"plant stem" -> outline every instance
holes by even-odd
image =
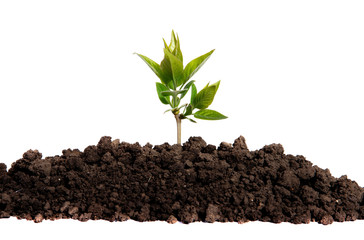
[[[177,144],[181,144],[181,121],[180,114],[175,114],[175,117],[177,125]]]
[[[171,107],[176,108],[177,106],[177,96],[175,95],[173,95],[173,99],[172,103],[173,101],[173,106]]]

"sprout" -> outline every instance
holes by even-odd
[[[198,92],[193,80],[190,79],[204,64],[214,51],[213,50],[191,61],[184,68],[183,63],[183,57],[180,45],[179,37],[172,31],[171,40],[169,46],[164,40],[164,58],[160,64],[143,55],[136,53],[151,69],[156,74],[160,80],[160,82],[156,82],[156,88],[159,98],[162,103],[171,107],[166,112],[171,111],[174,115],[177,125],[177,143],[181,145],[181,119],[188,119],[193,122],[196,123],[196,121],[190,117],[192,116],[199,119],[208,120],[217,120],[226,119],[227,117],[220,113],[211,109],[207,109],[213,101],[220,84],[220,81],[213,84],[207,84],[202,90]],[[180,105],[181,101],[191,88],[191,95],[190,102]]]

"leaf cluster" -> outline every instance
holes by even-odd
[[[164,46],[164,57],[160,64],[143,55],[136,53],[151,69],[156,74],[160,80],[160,82],[156,82],[156,89],[160,100],[163,104],[170,105],[172,108],[166,111],[172,111],[173,114],[178,115],[182,119],[188,119],[195,123],[195,121],[188,116],[194,116],[195,118],[207,120],[218,120],[228,118],[220,113],[211,109],[207,109],[213,101],[220,84],[220,81],[213,84],[207,84],[203,89],[198,92],[195,83],[194,85],[195,80],[191,80],[192,76],[202,67],[214,51],[212,50],[203,55],[192,60],[184,68],[183,61],[183,55],[181,50],[179,37],[172,31],[170,44],[169,46],[163,38]],[[189,90],[191,90],[191,95],[190,102],[180,106],[181,99],[186,95]]]

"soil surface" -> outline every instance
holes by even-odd
[[[102,137],[97,146],[89,146],[82,152],[77,149],[64,149],[61,156],[42,158],[42,154],[35,150],[30,150],[24,153],[23,158],[13,163],[7,172],[5,164],[0,163],[0,218],[14,217],[40,222],[45,219],[71,218],[86,221],[90,219],[102,219],[112,221],[121,221],[132,219],[139,221],[161,221],[190,223],[195,221],[214,222],[242,222],[252,221],[306,223],[313,221],[323,224],[364,219],[364,210],[363,189],[345,176],[338,178],[333,177],[328,169],[324,170],[314,165],[302,156],[285,155],[283,147],[279,144],[268,145],[259,150],[249,151],[243,137],[239,137],[233,144],[222,142],[219,147],[208,144],[200,137],[191,137],[183,146],[165,144],[153,146],[149,144],[140,147],[139,143],[132,144],[116,140],[112,141],[111,137]]]

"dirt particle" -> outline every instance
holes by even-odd
[[[43,221],[44,220],[43,215],[39,213],[39,214],[36,215],[34,219],[35,224],[36,223],[39,223]]]
[[[42,158],[42,154],[37,150],[29,150],[23,154],[23,159],[33,161],[37,159],[41,159]]]
[[[66,202],[65,201],[60,209],[60,212],[65,212],[63,211],[67,210],[70,205],[70,203],[71,202],[67,201]]]
[[[11,202],[11,196],[6,193],[2,193],[0,196],[1,196],[0,201],[0,203],[7,204]]]
[[[68,214],[72,216],[73,215],[77,213],[78,213],[79,210],[78,207],[73,207],[68,210]]]
[[[320,221],[321,224],[326,225],[332,224],[334,221],[333,217],[329,215],[325,215]]]
[[[43,208],[45,211],[49,210],[50,208],[50,203],[48,202],[47,201]]]
[[[246,144],[245,138],[242,136],[241,136],[235,140],[233,144],[234,149],[235,148],[238,148],[242,150],[247,150],[248,148]]]
[[[6,164],[2,163],[0,163],[0,176],[2,176],[6,174],[6,170],[7,168]]]
[[[29,167],[29,170],[35,174],[37,175],[46,176],[50,176],[51,170],[51,162],[42,160],[43,159],[37,159],[33,161]]]
[[[220,211],[218,206],[211,204],[209,204],[207,209],[206,212],[206,217],[205,221],[208,222],[212,223],[220,219]]]
[[[111,145],[113,149],[117,149],[120,143],[120,140],[118,139],[116,139],[112,141],[111,144]]]
[[[174,224],[178,222],[177,218],[172,215],[168,217],[167,222],[170,224]]]
[[[196,210],[196,207],[188,205],[183,209],[183,210],[180,215],[182,223],[191,223],[197,221],[198,221],[198,214]]]

